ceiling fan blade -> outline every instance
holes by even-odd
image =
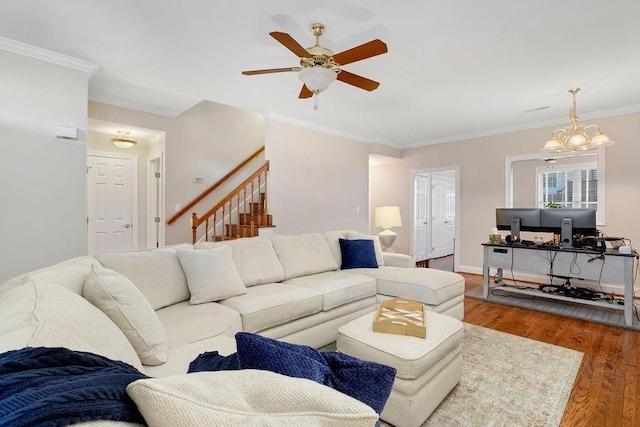
[[[299,96],[300,99],[304,99],[309,98],[313,96],[313,92],[312,91],[308,89],[306,85],[303,85],[300,93]]]
[[[303,47],[288,34],[281,32],[271,32],[270,35],[297,56],[301,57],[309,58],[313,56]]]
[[[373,91],[379,87],[380,83],[363,77],[343,70],[337,75],[337,79],[343,82],[357,87],[369,91]]]
[[[376,39],[369,42],[345,51],[339,53],[333,56],[334,61],[339,64],[342,65],[348,64],[375,56],[388,52],[387,45],[379,39]]]
[[[286,68],[267,69],[259,70],[243,71],[242,74],[245,75],[268,74],[271,73],[290,72],[293,71],[295,72],[300,71],[300,67],[288,67]]]

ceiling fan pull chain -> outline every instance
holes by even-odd
[[[315,112],[318,108],[318,93],[314,93],[314,110]]]

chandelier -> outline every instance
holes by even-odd
[[[576,95],[580,88],[574,88],[569,90],[573,97],[572,106],[570,112],[570,116],[571,124],[567,127],[554,130],[550,138],[541,150],[543,152],[551,153],[584,151],[591,150],[614,144],[600,129],[598,125],[593,124],[585,126],[579,125],[576,109]],[[590,137],[589,132],[593,133]]]

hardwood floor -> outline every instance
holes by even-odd
[[[640,426],[640,332],[539,312],[469,298],[465,298],[465,322],[561,346],[583,352],[584,357],[565,411],[561,426]],[[462,273],[465,278],[467,290],[482,285],[482,276]]]

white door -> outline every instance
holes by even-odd
[[[414,181],[414,230],[413,228],[414,236],[413,240],[414,244],[414,257],[418,262],[428,258],[428,223],[429,215],[428,211],[429,175],[416,175]]]
[[[88,155],[87,179],[88,251],[89,256],[95,253],[131,251],[137,247],[134,238],[133,221],[135,201],[134,196],[134,181],[135,159],[116,155]]]
[[[455,204],[456,194],[455,177],[447,175],[442,175],[434,173],[432,176],[432,252],[431,256],[435,258],[453,254],[454,250],[455,226]]]

